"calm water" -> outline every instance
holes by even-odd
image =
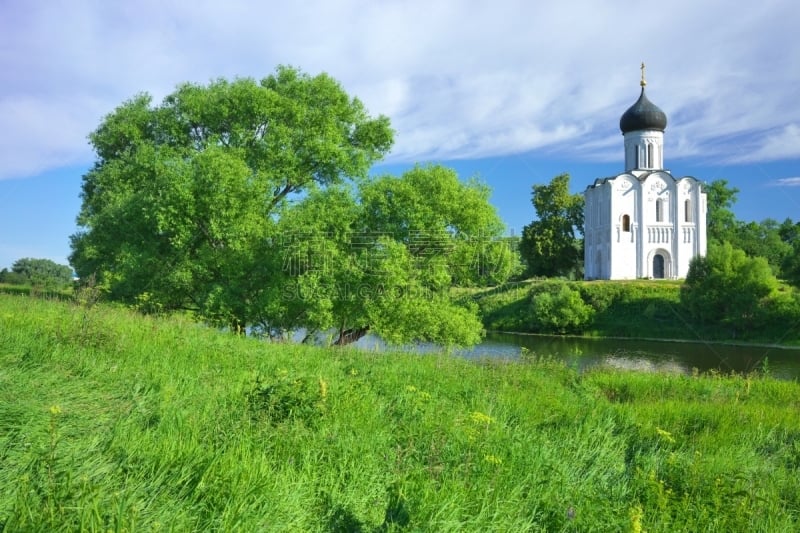
[[[471,349],[456,352],[467,358],[491,358],[518,359],[523,347],[540,356],[548,356],[565,361],[567,365],[580,370],[599,365],[646,371],[664,371],[691,374],[694,368],[700,371],[717,370],[721,372],[746,372],[763,369],[765,359],[771,375],[780,379],[800,380],[800,349],[785,349],[770,347],[737,346],[699,343],[659,341],[573,338],[496,333],[489,333],[481,344]],[[356,344],[367,349],[382,349],[381,342],[374,338],[366,337]],[[414,351],[425,352],[436,351],[434,346],[423,345],[415,347]]]

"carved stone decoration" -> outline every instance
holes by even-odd
[[[624,192],[632,188],[632,184],[629,180],[625,179],[621,179],[623,180],[618,180],[617,185],[617,190],[620,191]]]

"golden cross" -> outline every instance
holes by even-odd
[[[643,87],[645,87],[647,83],[645,80],[645,64],[646,63],[642,62],[640,67],[642,72],[640,84]]]

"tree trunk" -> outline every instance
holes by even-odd
[[[368,326],[357,328],[352,328],[344,330],[340,330],[338,339],[332,344],[338,346],[343,346],[357,341],[368,333],[370,327]]]
[[[230,322],[230,330],[233,334],[246,336],[247,332],[244,323],[237,318],[233,318]]]

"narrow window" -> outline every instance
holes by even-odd
[[[685,199],[685,222],[692,222],[691,209],[691,200],[687,199],[686,201]]]
[[[650,144],[647,147],[647,160],[646,167],[649,168],[654,168],[654,163],[653,146],[654,145]]]
[[[655,206],[656,210],[656,222],[662,222],[663,220],[663,209],[662,200],[657,198]]]
[[[653,255],[653,272],[652,277],[658,279],[663,279],[665,276],[665,263],[664,256],[660,254]]]
[[[622,231],[625,232],[629,232],[630,230],[630,219],[629,215],[625,214],[627,215],[623,215],[622,220]]]
[[[639,169],[640,167],[640,150],[639,146],[636,146],[635,151],[636,160],[635,163],[635,168]]]
[[[599,249],[596,253],[596,262],[595,269],[593,273],[595,278],[602,278],[603,276],[604,265],[603,264],[603,257],[602,253]]]

